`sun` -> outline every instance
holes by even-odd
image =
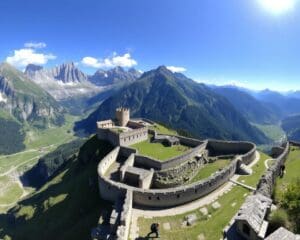
[[[262,7],[273,14],[281,14],[289,11],[293,9],[295,5],[298,0],[258,0],[262,6]]]

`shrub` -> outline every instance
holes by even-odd
[[[277,229],[281,227],[289,228],[288,227],[289,223],[288,216],[287,212],[283,209],[279,208],[271,213],[268,220],[269,220],[269,228],[268,230],[270,233],[275,231]]]

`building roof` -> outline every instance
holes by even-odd
[[[268,209],[271,207],[272,201],[271,199],[266,197],[261,194],[256,194],[254,195],[248,196],[246,200],[240,209],[236,217],[235,216],[235,221],[242,220],[246,221],[253,230],[258,234],[259,234],[261,228],[264,222],[265,217]]]
[[[300,235],[297,235],[293,233],[282,227],[281,227],[267,237],[265,240],[300,240]]]

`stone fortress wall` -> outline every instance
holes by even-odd
[[[255,191],[253,195],[248,196],[248,197],[237,213],[230,222],[230,224],[224,229],[224,233],[225,239],[232,239],[228,236],[232,230],[235,228],[237,232],[241,235],[246,239],[264,239],[265,237],[266,231],[268,224],[265,219],[270,209],[265,209],[264,213],[259,214],[255,211],[247,213],[247,208],[251,205],[255,206],[255,204],[263,204],[270,201],[269,208],[271,207],[272,199],[272,194],[276,179],[280,175],[281,167],[285,162],[287,158],[289,153],[289,149],[290,145],[300,146],[300,143],[286,142],[282,146],[278,147],[274,147],[272,150],[272,155],[274,159],[274,164],[266,170],[260,179],[258,183]],[[242,229],[246,219],[240,220],[240,216],[244,213],[245,217],[251,219],[255,219],[258,221],[254,222],[251,221],[246,224],[250,224],[250,234],[246,236]],[[257,229],[262,229],[259,231],[255,231],[253,227],[257,227]]]
[[[250,144],[247,146],[251,147],[247,153],[242,154],[234,159],[228,166],[206,179],[189,185],[166,189],[144,189],[133,187],[123,183],[113,181],[105,176],[105,172],[114,161],[116,161],[117,157],[120,152],[124,152],[121,148],[117,147],[103,159],[98,166],[100,196],[106,200],[115,201],[120,195],[125,194],[126,190],[131,190],[133,193],[133,203],[144,206],[153,207],[171,207],[189,202],[204,196],[217,188],[229,180],[235,173],[237,168],[242,161],[251,162],[255,157],[256,148],[254,144]],[[245,142],[236,142],[236,148],[240,143],[244,148]],[[233,146],[233,142],[228,142],[228,147]],[[124,153],[128,153],[128,149]]]
[[[127,132],[123,132],[119,133],[109,128],[104,128],[98,127],[97,130],[97,135],[98,139],[105,140],[109,142],[114,146],[128,146],[148,139],[148,127],[144,127],[132,130]]]
[[[120,220],[119,225],[116,232],[116,240],[126,240],[128,239],[130,226],[132,213],[132,200],[133,198],[132,191],[128,190],[124,198],[124,203],[122,208],[122,212],[120,214]]]
[[[268,168],[262,177],[261,177],[257,186],[256,192],[260,193],[265,196],[271,198],[273,190],[273,189],[276,179],[280,174],[280,169],[282,165],[284,165],[285,162],[289,153],[289,145],[290,147],[289,141],[282,146],[283,147],[277,148],[276,149],[276,155],[274,159],[274,163],[275,162],[272,166]]]

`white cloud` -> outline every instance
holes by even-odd
[[[28,42],[24,44],[24,47],[27,48],[35,48],[33,49],[41,48],[45,48],[47,46],[46,43],[42,42]]]
[[[168,67],[166,68],[174,73],[176,72],[177,73],[185,72],[187,69],[183,67],[170,66],[166,66]]]
[[[56,59],[56,56],[52,55],[54,54],[49,54],[39,53],[35,51],[37,50],[30,48],[24,48],[22,49],[14,50],[14,52],[12,56],[8,56],[5,61],[17,67],[24,67],[30,64],[44,65],[45,64],[50,60]]]
[[[122,67],[132,67],[136,65],[137,65],[137,61],[132,58],[130,54],[131,53],[126,53],[123,55],[116,55],[118,54],[114,52],[112,57],[108,57],[104,59],[98,59],[93,57],[87,56],[89,57],[84,57],[81,61],[82,64],[89,67],[98,68],[107,68],[119,66]]]

